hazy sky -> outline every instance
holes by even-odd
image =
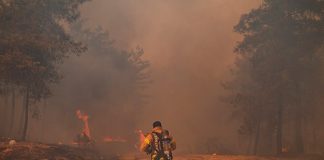
[[[82,16],[87,19],[89,24],[100,25],[109,31],[117,46],[123,48],[130,49],[140,46],[145,50],[145,58],[151,62],[152,83],[147,91],[150,96],[149,103],[144,112],[138,112],[141,118],[137,125],[146,131],[150,129],[152,121],[160,119],[178,140],[180,144],[187,144],[189,139],[193,141],[199,141],[203,138],[215,137],[226,140],[229,135],[235,136],[236,132],[231,125],[223,125],[228,122],[229,108],[219,101],[219,97],[223,92],[220,83],[228,78],[230,68],[234,60],[233,48],[241,36],[233,32],[233,27],[238,21],[242,14],[257,6],[261,0],[93,0],[82,8]]]

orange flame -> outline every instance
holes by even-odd
[[[78,111],[77,109],[76,114],[78,118],[78,119],[82,120],[84,124],[84,129],[83,127],[82,133],[83,133],[90,138],[90,130],[88,120],[89,116],[88,115],[84,113],[83,115],[79,109]]]
[[[140,142],[141,145],[144,141],[145,139],[145,136],[142,130],[137,130],[136,133],[137,133],[139,138],[138,138]]]
[[[135,132],[138,136],[138,140],[136,144],[133,146],[137,149],[138,149],[144,141],[145,139],[145,135],[142,130],[138,129],[139,130],[135,130]]]

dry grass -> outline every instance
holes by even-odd
[[[8,141],[0,141],[0,160],[104,160],[105,158],[99,155],[99,153],[91,149],[75,147],[73,146],[61,145],[49,144],[35,143],[21,142],[11,145],[10,146]],[[324,160],[324,157],[319,155],[297,156],[272,157],[252,156],[245,156],[237,155],[233,156],[225,155],[176,155],[174,160]],[[143,154],[131,154],[118,157],[112,157],[109,159],[118,160],[148,160],[150,157]]]
[[[242,156],[238,155],[232,156],[219,155],[215,156],[201,155],[187,155],[185,156],[180,156],[173,158],[176,160],[324,160],[324,158],[320,156],[301,156],[283,157],[273,157],[251,156]]]
[[[99,156],[99,155],[96,151],[88,149],[75,147],[71,146],[61,145],[48,144],[34,143],[20,142],[13,145],[9,145],[8,143],[0,143],[0,160],[102,160],[103,158]]]
[[[175,156],[174,160],[324,160],[324,157],[320,156],[300,156],[280,157],[271,157],[253,156],[243,156],[237,155],[233,156],[225,155],[218,155],[214,156],[208,155],[183,155],[181,156]],[[150,158],[147,156],[137,156],[127,155],[129,156],[124,156],[118,158],[121,160],[147,160]]]

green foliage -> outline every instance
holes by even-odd
[[[143,58],[144,52],[142,48],[138,47],[134,50],[129,51],[123,50],[114,46],[113,42],[110,38],[109,33],[100,27],[93,29],[84,29],[82,26],[84,22],[81,21],[73,25],[72,32],[73,37],[79,40],[87,46],[87,51],[85,57],[94,61],[97,63],[94,73],[98,73],[97,77],[90,77],[93,79],[105,79],[106,76],[109,80],[102,82],[102,84],[97,84],[103,88],[107,88],[107,90],[110,90],[109,82],[114,81],[119,81],[125,83],[119,84],[124,87],[123,96],[128,97],[125,95],[133,93],[137,95],[135,92],[144,88],[150,83],[150,75],[148,69],[150,65],[148,61]]]
[[[225,85],[231,92],[230,100],[236,107],[236,113],[240,113],[240,117],[244,119],[241,128],[240,133],[253,135],[256,131],[256,119],[265,124],[275,124],[271,127],[273,133],[278,132],[278,127],[282,126],[279,113],[285,114],[286,117],[293,117],[306,118],[313,114],[316,107],[316,102],[323,98],[323,74],[324,69],[323,52],[324,32],[323,28],[324,24],[324,1],[318,0],[265,0],[261,6],[242,16],[239,22],[234,28],[235,31],[243,35],[244,39],[236,46],[235,51],[239,57],[236,63],[236,68],[233,73],[234,79]],[[290,112],[282,112],[277,110],[285,110]],[[283,105],[284,108],[276,107]]]
[[[57,83],[60,79],[60,75],[57,69],[56,65],[62,62],[69,54],[82,52],[84,49],[81,44],[74,41],[66,31],[65,26],[76,20],[79,16],[78,6],[87,0],[0,0],[0,38],[0,82],[5,85],[10,84],[18,86],[25,90],[29,88],[31,97],[36,100],[49,96],[51,92],[49,86],[52,83]]]
[[[133,134],[135,127],[135,120],[146,102],[145,90],[148,86],[150,82],[149,62],[144,57],[144,51],[140,48],[136,48],[132,50],[125,50],[117,47],[110,38],[109,33],[100,27],[90,28],[85,27],[86,22],[80,21],[71,28],[72,36],[87,46],[87,51],[78,57],[72,57],[61,67],[64,72],[64,78],[56,90],[54,98],[59,103],[57,108],[61,111],[67,108],[71,110],[78,109],[85,110],[91,115],[96,115],[92,120],[93,126],[93,130],[98,130],[96,137],[107,136],[103,134],[114,134],[123,136],[135,140]],[[115,125],[117,121],[119,125]]]
[[[24,123],[22,140],[25,140],[27,135],[29,114],[29,106],[31,102],[36,102],[48,97],[51,93],[50,85],[59,82],[61,76],[56,66],[64,61],[63,60],[71,54],[77,54],[82,52],[85,48],[79,43],[73,40],[66,30],[70,23],[78,19],[79,15],[78,7],[87,0],[0,0],[0,90],[6,90],[9,86],[14,90],[18,90],[25,95],[24,101]]]

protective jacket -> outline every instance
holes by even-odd
[[[163,141],[163,134],[164,132],[162,128],[160,127],[156,127],[154,128],[153,128],[152,132],[148,134],[145,138],[143,143],[141,145],[140,149],[141,151],[149,153],[151,155],[151,159],[154,160],[168,160],[167,154],[166,156],[164,152]],[[176,149],[176,143],[174,139],[170,136],[168,137],[171,139],[170,144],[170,152]]]

